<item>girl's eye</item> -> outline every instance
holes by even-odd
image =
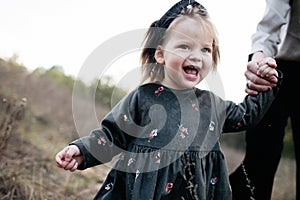
[[[209,48],[202,48],[201,51],[205,53],[210,53],[212,50]]]
[[[179,47],[182,49],[189,50],[191,48],[187,45],[180,45]]]

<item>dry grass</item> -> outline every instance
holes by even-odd
[[[21,66],[17,64],[4,61],[0,59],[0,145],[0,200],[55,200],[70,199],[74,200],[91,199],[94,195],[103,180],[95,173],[79,172],[74,173],[66,172],[56,167],[54,159],[54,156],[57,151],[73,139],[78,137],[72,116],[72,92],[66,88],[41,77],[30,74]],[[26,112],[20,112],[19,110],[22,97],[26,97],[27,101]],[[96,105],[100,116],[106,114],[106,109]],[[101,166],[98,170],[105,171],[101,170]]]
[[[15,126],[15,121],[21,120],[24,116],[26,101],[27,101],[25,98],[18,102],[14,99],[15,100],[10,100],[4,97],[0,97],[0,147],[0,152],[5,149],[8,143],[9,138],[12,131]],[[0,158],[1,160],[1,156],[0,154]]]
[[[59,138],[59,132],[48,130],[43,130],[45,126],[31,124],[35,131],[26,133],[28,123],[27,118],[17,124],[15,119],[21,115],[14,115],[18,107],[15,106],[10,108],[10,112],[5,112],[7,117],[2,117],[3,122],[11,122],[9,123],[0,123],[14,128],[9,128],[9,135],[6,128],[1,129],[0,135],[6,135],[2,138],[5,144],[0,151],[1,158],[0,167],[0,200],[40,200],[51,199],[55,200],[68,199],[77,200],[88,199],[92,199],[101,183],[107,172],[107,168],[104,166],[97,168],[80,172],[73,173],[64,171],[56,167],[54,160],[54,155],[58,148],[56,145],[60,146],[67,143],[64,138]],[[6,105],[16,105],[7,100]],[[1,106],[5,108],[7,111],[7,107]]]

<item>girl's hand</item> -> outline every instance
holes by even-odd
[[[278,77],[278,72],[274,69],[277,67],[276,62],[273,58],[272,58],[266,57],[268,58],[265,58],[259,62],[258,61],[258,66],[257,75],[258,75],[263,78],[273,77],[272,76]]]
[[[65,148],[56,154],[55,159],[58,167],[62,168],[66,170],[75,171],[79,165],[83,162],[83,157],[80,153],[80,152],[79,148],[75,145],[71,145],[66,147]]]

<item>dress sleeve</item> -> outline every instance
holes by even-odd
[[[111,161],[113,157],[120,153],[124,150],[126,150],[129,142],[133,137],[127,133],[126,128],[131,125],[128,123],[129,119],[134,119],[131,121],[135,121],[137,117],[136,115],[137,111],[135,109],[137,106],[138,100],[138,96],[134,90],[125,97],[105,116],[101,122],[101,127],[92,131],[88,136],[82,137],[70,143],[78,146],[84,158],[84,162],[77,168],[81,170],[101,164],[106,163]],[[127,127],[123,127],[125,123]]]
[[[278,72],[279,74],[277,86],[265,92],[261,92],[257,95],[247,95],[241,103],[237,104],[231,101],[226,101],[226,107],[225,122],[223,128],[223,132],[237,132],[245,130],[258,124],[268,109],[270,107],[278,92],[279,91],[283,76],[279,70]]]

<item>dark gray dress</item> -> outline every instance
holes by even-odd
[[[235,132],[244,130],[256,124],[261,118],[270,105],[278,91],[278,87],[255,96],[246,96],[243,102],[239,104],[229,101],[225,101],[211,92],[202,90],[196,88],[187,90],[172,90],[158,83],[151,83],[140,86],[123,98],[103,120],[100,128],[92,131],[90,135],[72,142],[79,147],[84,157],[84,162],[78,169],[83,169],[111,161],[112,157],[117,156],[117,161],[94,199],[115,199],[119,200],[132,199],[138,200],[187,199],[197,199],[206,200],[210,199],[227,200],[231,199],[231,188],[229,183],[225,158],[220,148],[219,141],[220,135],[225,132]]]

